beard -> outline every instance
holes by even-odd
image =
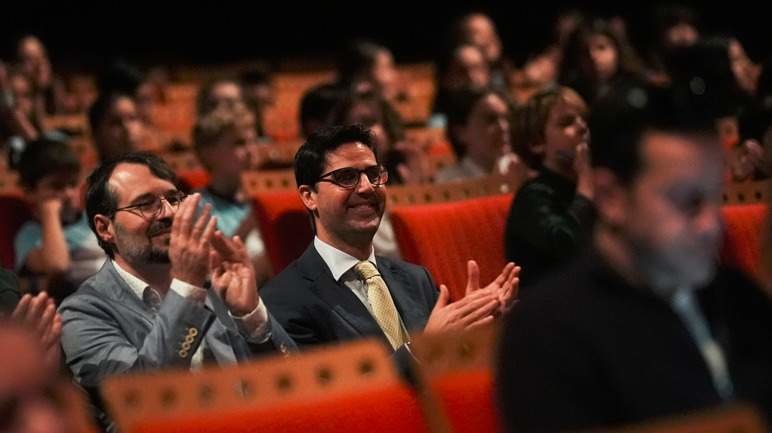
[[[646,281],[647,285],[659,295],[668,298],[678,290],[685,289],[696,290],[707,284],[713,277],[716,270],[718,241],[711,236],[703,236],[702,238],[689,242],[675,240],[664,248],[654,246],[643,239],[634,239],[630,242],[635,263]]]
[[[169,241],[168,239],[160,245],[153,244],[153,238],[171,228],[171,219],[154,221],[148,229],[144,236],[133,234],[124,229],[120,224],[116,224],[116,235],[117,239],[116,246],[117,252],[127,260],[132,263],[151,264],[170,264],[169,251]]]

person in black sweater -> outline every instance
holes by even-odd
[[[525,158],[539,172],[538,176],[525,183],[516,194],[507,220],[505,234],[505,252],[507,259],[522,265],[521,287],[526,288],[572,256],[585,242],[594,220],[593,191],[588,142],[589,130],[585,121],[586,106],[580,96],[570,88],[560,87],[537,94],[516,115],[513,140],[516,152]]]

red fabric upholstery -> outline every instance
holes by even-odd
[[[722,207],[722,214],[725,226],[724,240],[720,255],[723,263],[736,267],[757,278],[761,276],[760,266],[762,242],[762,231],[769,208],[767,204],[748,204],[744,205],[729,205]]]
[[[475,258],[480,268],[480,284],[487,284],[500,273],[505,263],[504,252],[504,231],[506,219],[512,199],[512,193],[448,203],[401,207],[391,210],[392,221],[401,254],[406,261],[422,265],[428,268],[437,284],[446,284],[451,292],[451,298],[455,300],[463,296],[467,280],[466,261]]]
[[[401,385],[395,385],[374,391],[354,393],[333,398],[262,408],[258,407],[248,410],[224,410],[211,415],[142,423],[130,433],[196,433],[212,432],[299,433],[313,432],[318,433],[358,432],[381,433],[397,432],[402,433],[422,433],[427,432],[418,403],[406,387]]]
[[[210,177],[207,171],[203,169],[195,169],[193,170],[187,170],[176,173],[182,185],[184,191],[191,191],[205,187],[210,182]]]
[[[0,265],[8,269],[13,269],[15,264],[14,241],[16,235],[18,231],[24,223],[32,218],[30,209],[25,201],[20,197],[12,195],[4,195],[0,197]]]
[[[494,401],[492,374],[490,370],[480,370],[470,371],[461,370],[433,378],[431,385],[443,408],[453,432],[458,433],[497,432],[501,431],[498,420],[498,416]]]
[[[313,239],[313,235],[308,214],[296,190],[281,191],[260,193],[252,195],[253,209],[258,222],[269,259],[275,273],[281,272],[289,263],[298,258]]]

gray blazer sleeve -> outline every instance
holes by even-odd
[[[144,314],[128,305],[104,298],[99,292],[83,289],[65,300],[59,310],[63,320],[62,344],[68,365],[78,381],[85,386],[97,386],[106,376],[118,373],[177,366],[188,367],[190,360],[215,316],[213,312],[192,300],[186,299],[170,290],[164,299],[157,315]]]

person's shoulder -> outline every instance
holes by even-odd
[[[278,297],[297,296],[298,293],[308,290],[310,282],[303,278],[303,274],[300,269],[299,259],[296,259],[278,274],[269,280],[260,291],[261,296],[269,299]]]
[[[105,292],[112,289],[117,283],[106,267],[108,266],[106,262],[96,273],[81,283],[77,290],[63,300],[61,304],[60,309],[66,306],[71,306],[85,303],[90,304],[96,303],[100,304],[109,302]]]
[[[42,232],[42,228],[39,222],[35,220],[31,220],[26,222],[20,227],[16,233],[15,240],[17,242],[23,241],[34,240],[40,238]]]

